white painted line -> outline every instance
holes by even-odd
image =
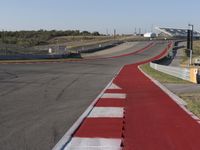
[[[106,118],[115,118],[113,117],[118,118],[123,118],[123,116],[124,108],[120,107],[94,107],[94,108],[89,115],[88,118],[103,118],[101,117]]]
[[[120,145],[121,145],[121,139],[112,139],[96,138],[80,138],[74,137],[70,142],[64,149],[65,150],[120,150],[122,149]]]
[[[121,88],[115,84],[113,82],[110,87],[107,89],[123,89]]]
[[[125,99],[126,98],[126,94],[116,93],[106,93],[104,94],[103,94],[101,98],[110,98],[121,99]]]
[[[53,150],[61,150],[65,147],[72,137],[72,135],[80,125],[83,121],[88,115],[93,108],[97,101],[101,98],[104,93],[112,83],[113,81],[122,69],[124,67],[121,67],[118,72],[117,72],[113,78],[108,84],[97,97],[90,105],[86,110],[78,119],[73,125],[64,135],[59,141],[52,149]]]

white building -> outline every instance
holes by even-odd
[[[145,32],[144,37],[149,38],[155,38],[156,37],[156,33],[148,32],[150,33],[146,33]]]
[[[156,27],[155,29],[162,33],[162,35],[173,37],[185,37],[183,38],[187,37],[188,31],[188,29],[182,29],[170,28],[166,28]],[[200,38],[200,32],[196,31],[195,32],[194,30],[193,35],[195,38]]]

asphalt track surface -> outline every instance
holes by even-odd
[[[91,58],[89,59],[94,58],[102,57],[106,58],[104,57],[109,57],[120,56],[120,55],[132,53],[134,51],[131,49],[135,48],[133,49],[140,49],[143,44],[144,46],[148,43],[150,42],[145,41],[147,42],[143,41],[145,42],[127,42],[114,47],[108,49],[95,52],[91,53],[86,53],[81,55],[85,57],[85,58],[89,58],[87,57]]]
[[[0,65],[0,149],[5,150],[11,150],[15,149],[26,150],[47,150],[51,149],[84,111],[97,96],[101,91],[124,65],[140,62],[151,58],[159,54],[168,45],[164,42],[159,42],[147,49],[134,54],[122,57],[106,59],[88,60],[77,62],[50,63],[46,64],[41,63],[37,64],[4,64]],[[134,52],[137,49],[132,48]],[[143,43],[141,47],[144,47]]]
[[[200,119],[196,117],[185,109],[185,107],[177,103],[163,91],[139,70],[137,66],[143,63],[125,65],[120,72],[112,82],[118,88],[113,88],[110,84],[98,99],[90,113],[86,117],[77,129],[70,140],[63,149],[65,150],[90,150],[94,149],[117,150],[123,149],[124,150],[199,150],[200,146]],[[159,55],[151,59],[152,60],[157,59],[163,55],[164,51]],[[124,108],[124,111],[120,110]]]

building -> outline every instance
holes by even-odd
[[[188,33],[188,29],[180,29],[170,28],[166,28],[156,27],[156,31],[157,30],[161,33],[158,35],[166,37],[173,37],[186,38]],[[194,37],[196,38],[200,38],[200,32],[194,31],[193,34]]]
[[[150,33],[146,33],[145,32],[144,37],[149,38],[155,38],[156,37],[156,33],[148,32]]]

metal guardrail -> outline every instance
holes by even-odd
[[[115,40],[117,41],[111,41],[103,43],[93,44],[94,45],[81,46],[74,48],[68,50],[72,50],[72,51],[74,50],[79,53],[89,53],[101,50],[108,48],[110,48],[122,43],[122,42]]]
[[[200,69],[196,68],[198,67],[185,68],[170,66],[167,65],[170,64],[176,54],[176,46],[177,46],[179,41],[177,41],[173,44],[175,45],[170,47],[172,48],[171,50],[167,56],[159,60],[154,61],[150,63],[150,67],[156,70],[172,76],[188,81],[195,83],[200,84]],[[163,65],[164,64],[166,65]]]
[[[49,55],[51,54],[47,55],[41,55],[25,54],[19,54],[17,55],[4,55],[6,56],[2,55],[2,57],[0,54],[0,60],[24,60],[29,59],[27,60],[36,59],[59,59],[68,57],[68,55],[66,54],[61,54]]]
[[[153,63],[150,63],[150,67],[161,72],[174,76],[178,78],[180,78],[184,80],[191,81],[191,70],[188,68],[183,68],[168,66],[161,65]]]

